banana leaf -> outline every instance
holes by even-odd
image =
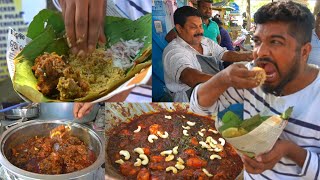
[[[46,52],[50,53],[55,52],[60,55],[67,55],[69,50],[66,40],[63,35],[64,33],[64,25],[61,14],[47,9],[39,12],[32,22],[29,27],[27,36],[33,40],[15,57],[15,72],[13,80],[14,89],[33,102],[38,102],[59,101],[59,100],[50,98],[43,95],[37,88],[37,81],[31,69],[36,58]],[[138,39],[136,38],[143,39],[146,35],[144,46],[136,57],[136,64],[129,70],[124,78],[109,85],[99,92],[90,92],[84,97],[76,99],[71,99],[66,101],[91,101],[97,99],[106,95],[115,89],[138,73],[143,69],[151,65],[151,14],[148,14],[134,21],[125,18],[113,17],[105,17],[105,34],[108,39],[108,47],[118,42],[122,38],[123,40]]]

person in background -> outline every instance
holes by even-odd
[[[231,38],[227,30],[223,28],[223,24],[219,18],[218,17],[215,17],[211,19],[218,24],[220,32],[221,40],[220,46],[223,47],[227,48],[227,50],[234,51],[234,48],[232,44]],[[232,62],[223,62],[223,64],[224,68],[225,68],[232,64]]]
[[[232,45],[232,41],[230,36],[227,30],[223,28],[223,24],[219,18],[212,18],[212,20],[218,24],[221,38],[221,41],[220,46],[223,47],[227,48],[227,50],[234,51],[234,49]]]
[[[222,43],[221,42],[221,38],[218,24],[215,22],[211,20],[212,14],[212,1],[208,0],[202,0],[198,1],[198,9],[201,14],[202,14],[203,26],[204,32],[204,36],[209,38],[211,39],[218,44]]]
[[[312,36],[311,41],[312,49],[309,56],[308,61],[309,64],[314,64],[319,66],[320,68],[320,12],[318,12],[316,16],[315,27],[312,32]]]
[[[245,29],[247,28],[247,23],[248,25],[247,20],[247,16],[245,11],[242,15],[243,21],[242,28]]]
[[[204,30],[204,36],[211,39],[212,40],[218,44],[220,44],[221,40],[219,28],[217,24],[218,23],[216,23],[210,19],[212,15],[212,2],[209,0],[198,0],[197,3],[198,9],[201,14],[202,19],[203,23],[202,26]],[[170,43],[171,41],[177,37],[177,33],[174,27],[165,37],[166,41]]]
[[[175,102],[189,102],[189,98],[193,89],[196,85],[209,79],[215,74],[220,71],[220,65],[221,61],[237,62],[240,61],[252,61],[252,53],[239,53],[235,51],[229,51],[219,45],[212,40],[203,36],[202,19],[201,20],[202,15],[198,10],[189,6],[184,6],[177,9],[174,14],[174,19],[175,27],[179,35],[165,47],[163,54],[164,77],[166,86],[171,93],[172,91],[173,98]]]
[[[320,150],[319,146],[320,128],[319,110],[320,100],[320,78],[319,67],[312,65],[306,63],[311,49],[311,40],[312,30],[314,23],[314,17],[307,7],[292,1],[283,2],[279,1],[262,6],[254,15],[254,21],[257,26],[253,38],[254,44],[253,55],[255,65],[265,70],[266,74],[266,79],[263,84],[259,86],[260,81],[255,78],[256,73],[247,69],[243,64],[233,64],[220,72],[204,83],[199,85],[195,88],[191,97],[190,107],[194,112],[202,114],[210,114],[222,111],[227,107],[235,103],[244,103],[243,120],[258,114],[268,111],[272,114],[279,115],[289,107],[293,107],[293,112],[284,130],[270,151],[256,156],[255,158],[250,158],[242,153],[241,156],[245,168],[244,175],[245,180],[259,179],[286,180],[311,179],[313,180],[320,179]],[[247,64],[248,68],[252,68],[252,64]]]
[[[188,2],[188,6],[193,7],[195,7],[196,9],[197,4],[196,6],[197,2],[197,0],[189,0]]]

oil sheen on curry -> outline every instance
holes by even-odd
[[[38,137],[36,136],[31,138],[25,142],[16,146],[11,149],[11,156],[9,156],[9,161],[14,165],[24,170],[40,174],[64,174],[69,173],[83,169],[89,166],[95,162],[96,158],[95,153],[89,149],[87,145],[77,137],[70,135],[70,127],[62,125],[53,129],[50,133],[50,137]]]
[[[176,179],[228,179],[233,180],[241,173],[243,166],[240,158],[235,151],[218,133],[214,127],[214,123],[211,119],[191,114],[171,113],[158,113],[154,114],[148,114],[140,116],[128,123],[122,123],[111,132],[107,148],[107,155],[113,166],[122,175],[127,179],[135,179],[144,180],[155,179],[159,180]]]

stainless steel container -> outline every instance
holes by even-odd
[[[22,123],[10,128],[2,134],[0,141],[1,146],[0,161],[2,165],[8,173],[12,179],[23,180],[36,180],[34,179],[59,180],[77,179],[82,180],[100,180],[101,176],[97,177],[98,172],[104,162],[105,158],[105,140],[92,130],[88,128],[84,125],[73,123],[72,126],[71,134],[78,137],[88,145],[90,149],[94,151],[98,159],[90,166],[84,169],[72,173],[57,175],[48,175],[38,174],[26,171],[19,168],[15,166],[8,161],[7,156],[10,154],[11,148],[26,141],[28,139],[35,136],[49,136],[49,132],[54,128],[60,125],[66,125],[70,122],[66,121],[56,120],[48,121],[35,120]]]
[[[189,108],[189,103],[106,103],[106,128],[105,126],[106,152],[108,148],[109,136],[112,132],[116,126],[124,122],[128,123],[139,116],[145,114],[160,112],[165,114],[169,112],[173,112],[186,113],[194,114]],[[113,166],[107,154],[106,153],[105,159],[106,157],[106,179],[116,180],[119,179],[125,179]],[[243,176],[242,171],[235,180],[241,180]],[[210,117],[214,122],[216,118],[216,114],[212,114]]]
[[[69,120],[73,120],[74,118],[73,113],[73,109],[74,103],[40,103],[40,112],[39,119],[45,120],[62,119]],[[93,109],[86,115],[80,119],[78,119],[74,122],[80,123],[84,123],[89,122],[95,119],[96,116],[99,109],[99,104],[97,103],[93,105]]]
[[[31,104],[26,103],[23,103],[19,104],[6,108],[7,110],[3,109],[6,111],[4,113],[5,118],[8,120],[15,120],[23,118],[31,119],[35,118],[39,116],[39,109],[38,104],[34,103],[29,103]]]
[[[4,112],[6,119],[10,120],[14,120],[24,118],[31,119],[35,118],[39,116],[39,111],[38,107],[32,107],[28,108],[24,107],[18,107],[20,108],[16,108],[9,111]]]
[[[152,113],[161,112],[165,114],[167,112],[176,112],[193,113],[189,109],[189,103],[106,103],[106,125],[105,129],[106,147],[106,152],[108,148],[109,136],[116,126],[124,122],[129,123],[135,118],[144,114],[148,114]],[[118,171],[113,166],[107,154],[106,153],[105,159],[106,157],[106,175],[107,179],[124,179],[125,177],[118,173]],[[211,118],[215,119],[215,115]]]

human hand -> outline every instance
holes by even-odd
[[[253,57],[253,53],[251,51],[247,53],[245,53],[246,59],[245,57],[245,61],[249,62],[253,60],[254,58]]]
[[[83,56],[87,53],[91,53],[95,50],[97,42],[101,43],[105,43],[106,39],[104,33],[104,21],[106,4],[105,0],[59,0],[62,10],[63,17],[64,19],[67,38],[68,42],[68,46],[71,48],[71,52],[79,56]]]
[[[73,112],[75,118],[78,119],[79,119],[90,113],[90,112],[93,108],[93,104],[91,103],[74,103]]]
[[[251,158],[245,155],[241,155],[241,158],[244,164],[245,168],[245,169],[248,173],[255,174],[259,174],[265,171],[266,170],[272,169],[275,165],[275,164],[279,162],[282,157],[287,156],[289,144],[291,142],[284,140],[278,140],[275,144],[273,148],[267,153],[265,153],[256,157],[255,159],[251,159]]]
[[[226,83],[227,87],[233,87],[239,89],[248,89],[253,88],[258,86],[259,84],[258,80],[255,79],[256,74],[257,73],[253,71],[249,71],[243,64],[236,64],[238,63],[228,66],[227,68],[220,72],[222,72],[221,78],[222,77],[224,82]]]

